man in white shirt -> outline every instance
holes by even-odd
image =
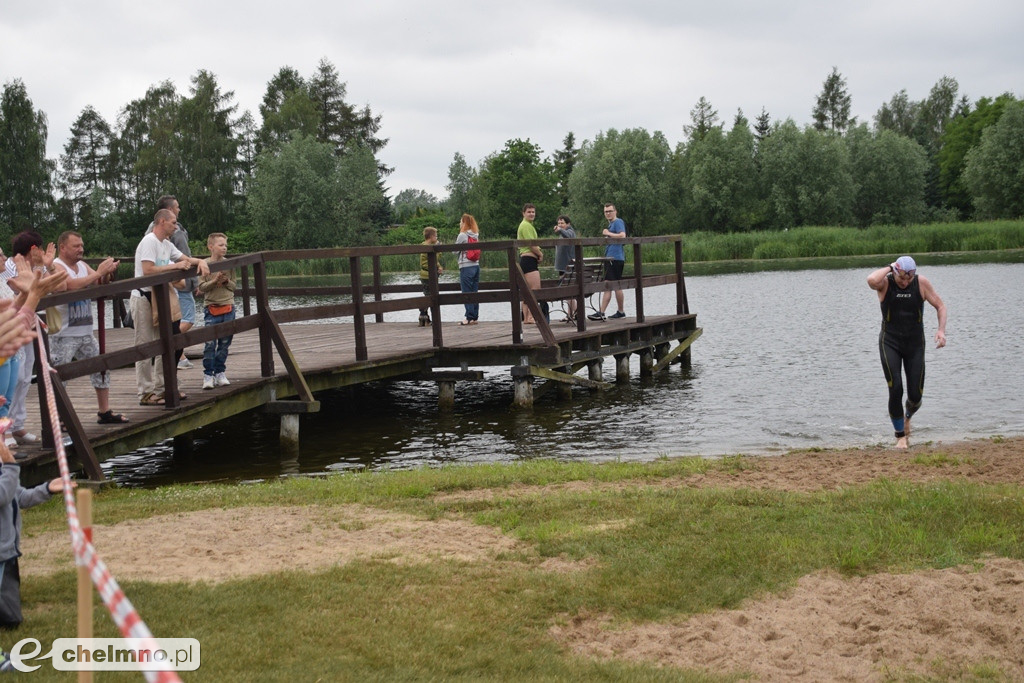
[[[92,301],[88,298],[55,307],[59,328],[51,331],[49,338],[51,362],[55,366],[99,355],[99,348],[93,333]],[[68,273],[67,290],[77,290],[104,282],[117,268],[120,262],[108,257],[95,270],[82,260],[84,253],[84,244],[81,235],[74,231],[66,231],[59,236],[57,245],[59,257],[53,261],[53,265],[64,268]],[[109,372],[92,373],[90,380],[96,392],[98,407],[98,423],[103,424],[125,423],[129,421],[124,415],[113,413],[109,406]]]
[[[177,228],[174,212],[162,208],[155,213],[153,231],[144,236],[137,247],[135,255],[135,277],[148,276],[176,270],[186,271],[195,266],[201,275],[209,275],[209,269],[204,260],[186,255],[177,249],[168,239]],[[130,304],[135,327],[134,342],[137,346],[159,338],[159,328],[152,323],[151,287],[132,289]],[[136,362],[136,375],[140,405],[163,405],[163,373],[154,371],[154,359],[146,359]]]

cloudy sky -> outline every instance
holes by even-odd
[[[285,64],[309,76],[323,56],[334,64],[348,89],[348,101],[382,115],[381,136],[389,139],[381,160],[396,169],[388,181],[392,194],[411,186],[444,197],[448,166],[457,151],[474,165],[513,138],[528,138],[551,154],[571,130],[581,142],[606,129],[638,127],[661,131],[675,146],[697,100],[704,95],[728,123],[739,107],[752,120],[764,107],[774,120],[790,117],[805,125],[825,78],[835,65],[846,79],[857,120],[869,121],[880,105],[904,87],[912,99],[923,99],[941,76],[953,76],[971,100],[1008,91],[1024,96],[1024,4],[1017,0],[863,0],[847,3],[806,0],[688,2],[684,0],[527,0],[519,2],[380,0],[373,2],[186,0],[154,3],[143,0],[0,0],[0,83],[22,78],[35,105],[49,117],[49,156],[60,155],[72,122],[86,105],[92,105],[112,124],[125,104],[162,80],[171,80],[184,95],[198,69],[214,72],[223,90],[233,91],[240,111],[248,109],[256,116],[268,80]]]

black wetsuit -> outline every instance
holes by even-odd
[[[901,368],[905,372],[907,380],[907,399],[905,417],[910,418],[921,405],[925,375],[925,341],[923,321],[924,299],[920,291],[919,278],[915,275],[906,289],[899,289],[891,273],[887,276],[888,284],[886,293],[880,304],[883,318],[879,340],[879,350],[884,373],[889,389],[888,409],[890,418],[897,420],[904,416],[902,405],[903,387]],[[896,436],[904,436],[899,429]]]

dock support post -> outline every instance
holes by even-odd
[[[533,407],[533,376],[516,376],[514,379],[514,406],[524,408]]]
[[[649,377],[653,375],[654,359],[653,349],[647,348],[638,352],[640,363],[640,373],[641,377]]]
[[[588,371],[588,378],[593,381],[603,381],[603,361],[599,359],[590,361],[587,363]]]
[[[299,427],[300,425],[299,414],[295,413],[283,413],[280,417],[280,442],[283,447],[287,449],[298,449],[299,443]]]
[[[629,354],[615,354],[616,377],[616,381],[621,382],[628,382],[630,377],[629,358]]]
[[[454,408],[455,400],[455,381],[449,381],[446,380],[437,382],[438,390],[438,405],[441,410],[450,410]]]
[[[558,398],[560,401],[572,399],[572,385],[558,381],[556,388]],[[566,366],[558,370],[567,374],[573,374],[571,366]]]

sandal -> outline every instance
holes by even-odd
[[[140,400],[140,405],[145,406],[163,406],[165,402],[163,396],[158,396],[152,393],[146,393]]]
[[[128,423],[129,419],[122,414],[116,414],[111,410],[101,413],[97,413],[99,418],[97,422],[99,424],[119,424]]]
[[[458,322],[459,326],[467,326],[473,323],[469,322],[471,321],[466,320]]]

